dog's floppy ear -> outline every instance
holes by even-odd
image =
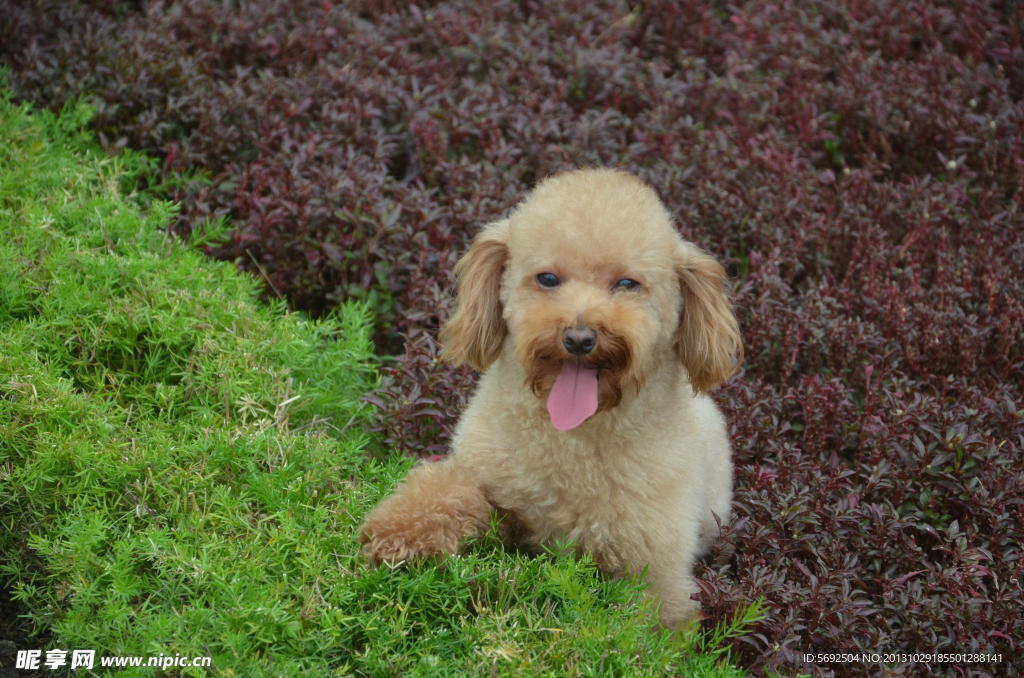
[[[487,225],[475,238],[469,250],[457,263],[454,270],[457,288],[456,309],[441,331],[440,336],[443,347],[441,357],[452,364],[467,363],[479,371],[486,369],[499,356],[507,330],[503,318],[499,295],[502,275],[508,256],[507,236],[508,228],[507,219]]]
[[[726,287],[727,277],[723,266],[692,243],[683,241],[678,248],[676,268],[682,295],[682,307],[676,337],[676,346],[679,358],[688,371],[694,391],[704,392],[728,379],[737,369],[743,358],[743,348],[738,326]]]

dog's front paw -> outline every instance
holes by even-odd
[[[460,535],[447,528],[438,520],[428,521],[416,520],[407,515],[391,515],[382,507],[369,514],[360,531],[359,537],[365,558],[373,565],[385,563],[393,565],[412,560],[434,556],[457,553],[460,545]]]
[[[464,539],[481,533],[485,528],[492,508],[481,489],[471,474],[460,470],[448,461],[417,466],[398,489],[368,514],[359,535],[365,557],[372,564],[388,563],[394,564],[415,559],[458,553]]]
[[[659,609],[659,619],[662,625],[670,629],[686,629],[699,626],[702,616],[700,605],[695,601],[688,600],[680,602],[665,602]]]

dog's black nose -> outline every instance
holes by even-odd
[[[570,354],[581,356],[588,354],[593,350],[596,344],[596,332],[592,329],[588,327],[577,327],[566,329],[563,334],[563,345]]]

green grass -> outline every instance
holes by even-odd
[[[366,306],[347,304],[333,317],[317,323],[258,301],[256,282],[164,235],[174,207],[130,192],[149,161],[133,154],[106,157],[83,130],[90,112],[80,105],[58,114],[32,113],[0,94],[0,471],[0,581],[53,643],[49,648],[95,649],[98,655],[212,655],[210,669],[174,669],[159,675],[203,676],[464,675],[739,675],[728,663],[721,643],[759,613],[755,605],[731,625],[707,633],[673,635],[655,627],[638,582],[606,580],[588,559],[507,553],[493,535],[476,540],[460,558],[399,569],[369,569],[359,557],[355,529],[367,511],[408,471],[408,460],[374,461],[366,425],[375,414],[360,397],[376,385]],[[118,674],[152,676],[152,668]]]

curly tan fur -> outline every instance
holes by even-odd
[[[649,591],[659,599],[661,622],[675,627],[697,616],[692,566],[729,518],[733,465],[723,417],[704,392],[732,375],[743,352],[721,265],[679,235],[654,191],[633,176],[613,170],[578,170],[545,180],[503,221],[485,227],[456,268],[458,306],[442,332],[446,360],[468,363],[483,371],[479,386],[458,424],[447,460],[416,467],[396,492],[370,513],[361,531],[364,554],[374,563],[457,553],[463,539],[481,533],[493,511],[511,517],[507,536],[536,547],[567,537],[612,576],[647,570]],[[598,411],[571,430],[556,430],[544,404],[560,370],[571,360],[598,370]],[[566,330],[585,327],[594,330],[594,350],[584,356],[569,355],[562,339]],[[542,288],[536,275],[546,272],[559,276],[556,288]],[[637,281],[638,287],[617,285],[623,278]]]
[[[508,252],[505,240],[506,222],[499,222],[492,225],[475,239],[469,252],[457,263],[454,271],[457,285],[457,306],[451,319],[442,329],[440,337],[443,347],[442,357],[453,364],[465,363],[482,372],[498,357],[506,334],[499,298],[501,278]]]

